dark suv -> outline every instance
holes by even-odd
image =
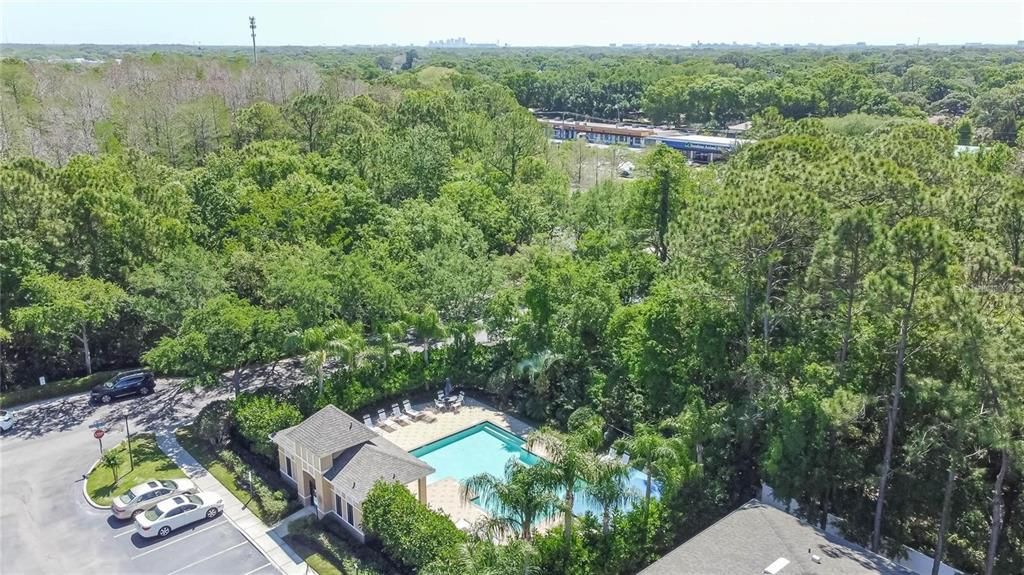
[[[114,398],[132,394],[147,395],[155,390],[155,380],[151,371],[141,369],[119,373],[106,383],[92,387],[90,401],[98,401],[105,404],[111,402]]]

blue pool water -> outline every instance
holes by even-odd
[[[504,469],[508,459],[517,458],[526,465],[534,465],[540,461],[540,457],[526,450],[524,440],[488,422],[487,421],[414,450],[410,453],[432,466],[437,471],[427,478],[429,483],[448,477],[460,482],[478,473],[489,473],[499,478],[504,477]],[[585,499],[582,488],[577,490],[573,510],[575,515],[581,516],[589,512],[599,517],[602,511],[599,506],[591,504]],[[647,476],[639,470],[631,469],[628,480],[629,486],[642,496]],[[658,499],[661,492],[656,482],[653,486],[653,496]],[[628,504],[622,510],[627,511],[633,506]]]

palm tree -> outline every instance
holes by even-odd
[[[303,364],[307,373],[315,378],[319,392],[322,396],[323,390],[324,371],[328,362],[342,351],[342,342],[354,333],[353,329],[341,321],[329,323],[323,326],[315,327],[289,333],[286,342],[286,350],[303,354]]]
[[[547,374],[550,370],[562,357],[561,355],[554,353],[549,350],[545,350],[519,361],[516,365],[515,372],[520,375],[526,374],[530,381],[531,386],[539,393],[546,393]]]
[[[108,450],[102,454],[101,461],[102,466],[112,471],[113,478],[113,484],[116,485],[118,481],[118,469],[121,461],[120,454],[113,450]]]
[[[621,442],[625,451],[630,453],[631,461],[639,463],[646,475],[644,499],[644,508],[645,524],[647,523],[655,475],[663,478],[679,476],[681,478],[689,474],[693,467],[690,463],[684,443],[677,437],[668,438],[649,425],[637,424],[634,436]],[[644,543],[646,545],[647,529],[644,529]]]
[[[639,494],[628,485],[629,467],[614,459],[607,459],[599,461],[590,480],[587,484],[584,493],[589,501],[602,508],[602,531],[606,536],[610,529],[611,518],[613,510],[633,502],[639,498]]]
[[[392,322],[378,327],[377,331],[376,344],[372,349],[372,354],[380,359],[386,372],[390,360],[397,354],[402,354],[407,353],[408,347],[399,344],[404,339],[406,332],[406,327],[404,323],[400,322]]]
[[[477,474],[462,482],[461,495],[467,502],[475,496],[479,497],[482,504],[491,513],[491,517],[483,527],[487,531],[498,534],[517,533],[525,541],[531,540],[534,522],[556,510],[558,500],[538,467],[529,467],[514,458],[507,461],[502,479],[488,473]]]
[[[436,310],[432,308],[428,307],[422,313],[409,315],[407,320],[414,333],[414,338],[417,344],[423,346],[425,363],[429,366],[429,361],[431,348],[434,342],[438,341],[446,336],[446,330]]]
[[[354,371],[360,364],[360,355],[366,346],[366,341],[362,333],[353,331],[337,343],[336,349],[338,357],[342,360],[344,367],[350,371]]]
[[[536,466],[541,469],[549,484],[564,490],[562,506],[567,553],[571,549],[573,518],[573,508],[575,501],[575,490],[580,482],[590,480],[596,467],[596,458],[592,450],[600,440],[599,428],[595,438],[590,426],[585,426],[577,432],[563,435],[548,429],[541,429],[531,434],[527,441],[527,448],[532,451],[539,448],[545,460]]]

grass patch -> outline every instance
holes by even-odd
[[[174,464],[159,448],[153,434],[139,434],[133,436],[131,442],[133,459],[135,464],[134,469],[130,468],[127,443],[123,441],[107,451],[116,453],[120,460],[117,483],[113,481],[113,472],[101,464],[96,466],[88,476],[86,488],[90,498],[98,504],[109,505],[113,498],[122,494],[132,487],[151,479],[170,479],[186,477],[183,471]]]
[[[301,504],[275,469],[261,462],[258,457],[237,447],[218,447],[195,436],[190,425],[177,430],[176,435],[180,444],[197,460],[227,489],[266,524],[272,525],[300,508]],[[253,486],[248,486],[248,480],[251,472]]]
[[[318,521],[311,516],[289,523],[289,532],[285,540],[309,565],[321,575],[400,575],[400,571],[384,557],[372,549],[354,540],[332,519],[325,519]]]
[[[70,395],[87,391],[96,385],[113,377],[118,371],[104,371],[81,377],[49,382],[45,386],[39,385],[11,390],[0,394],[0,407],[6,409],[34,401]]]

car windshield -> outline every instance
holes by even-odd
[[[145,518],[151,521],[157,520],[163,513],[156,507],[149,509],[145,514]]]
[[[119,499],[122,503],[128,503],[135,499],[137,495],[131,490],[130,490],[120,496]]]
[[[177,485],[172,481],[167,480],[163,480],[159,483],[165,488],[172,489],[177,489]]]
[[[195,495],[189,495],[188,498],[189,502],[193,504],[200,505],[203,503],[201,498]]]

